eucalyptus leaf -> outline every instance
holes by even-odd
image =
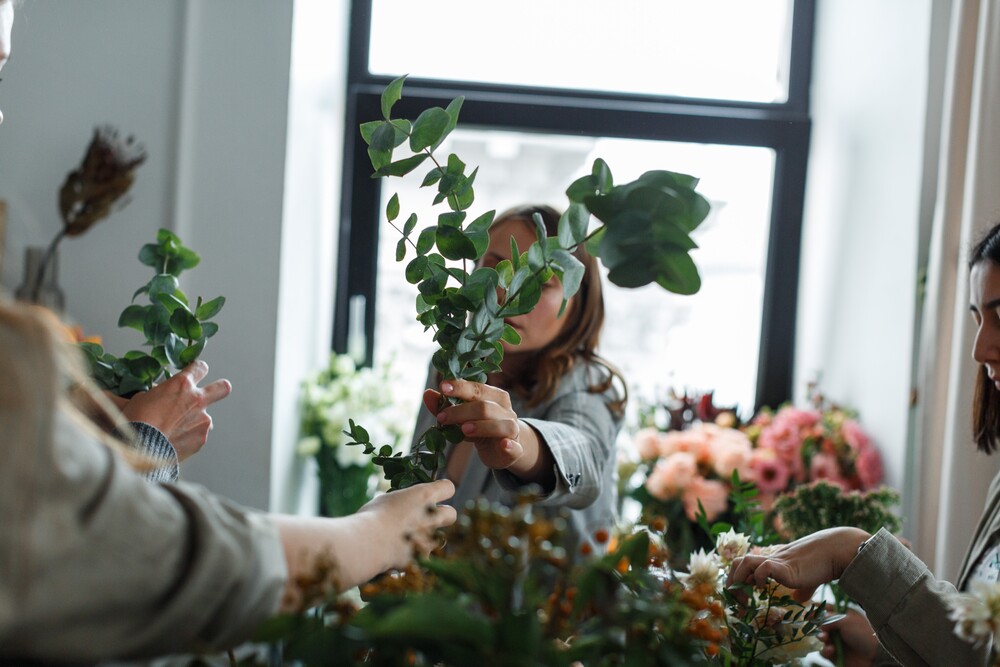
[[[439,226],[437,229],[437,246],[442,255],[446,258],[451,260],[472,259],[477,259],[477,250],[475,245],[469,237],[459,229],[448,226]]]
[[[169,322],[173,333],[183,338],[190,340],[195,340],[201,338],[203,334],[202,326],[196,317],[186,310],[178,309],[171,314]]]
[[[388,121],[391,117],[391,112],[393,107],[401,98],[401,93],[406,76],[404,75],[392,81],[383,91],[381,98],[381,109],[383,117]]]
[[[187,347],[180,353],[180,360],[183,365],[186,366],[195,361],[200,355],[206,344],[206,339],[202,337],[202,339]]]
[[[419,255],[426,255],[435,245],[437,232],[436,227],[427,227],[420,232],[416,245],[416,250]]]
[[[391,176],[395,176],[399,177],[407,175],[422,164],[427,158],[428,154],[419,154],[397,161],[391,162],[383,166],[376,171],[374,177]]]
[[[144,330],[147,307],[136,305],[130,305],[123,310],[118,321],[118,326],[132,328],[140,332]]]
[[[413,123],[412,132],[410,136],[410,149],[415,153],[422,151],[441,140],[444,136],[450,121],[450,116],[445,110],[439,107],[433,107],[423,111]]]
[[[195,312],[197,319],[202,321],[210,319],[220,312],[225,303],[226,300],[224,296],[219,296],[198,306]]]
[[[404,224],[402,232],[404,237],[409,237],[412,232],[415,228],[418,221],[418,217],[415,213],[411,213]]]
[[[395,220],[398,217],[400,208],[398,194],[394,193],[387,204],[386,209],[386,213],[387,219],[391,222]]]

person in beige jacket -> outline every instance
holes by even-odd
[[[806,598],[821,584],[838,579],[843,590],[862,605],[868,618],[854,617],[841,629],[849,665],[898,664],[909,666],[971,667],[989,664],[991,642],[972,644],[955,635],[955,622],[949,618],[949,598],[976,580],[995,583],[1000,579],[1000,475],[991,484],[985,506],[955,585],[935,578],[921,560],[883,528],[873,536],[859,529],[842,527],[820,531],[792,543],[767,556],[749,555],[733,563],[729,582],[753,581],[761,585],[770,578],[797,590]],[[1000,223],[989,230],[970,252],[970,309],[978,328],[972,354],[980,369],[976,381],[972,423],[977,449],[990,455],[1000,442]]]
[[[381,496],[352,516],[333,519],[269,515],[247,510],[194,485],[148,483],[139,473],[148,464],[97,424],[125,425],[125,417],[84,376],[82,357],[64,338],[62,326],[50,311],[10,302],[0,293],[0,664],[90,663],[105,659],[148,657],[191,650],[224,648],[245,641],[260,622],[277,612],[296,610],[302,598],[294,582],[313,574],[320,559],[332,560],[337,586],[349,587],[411,560],[415,551],[426,553],[435,543],[433,531],[454,521],[455,509],[436,506],[454,493],[453,483],[444,480]],[[0,0],[0,69],[7,60],[14,11],[13,0]]]

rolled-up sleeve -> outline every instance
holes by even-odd
[[[29,656],[34,660],[83,661],[117,657],[136,658],[200,648],[221,648],[247,639],[258,624],[276,612],[287,575],[284,556],[276,529],[265,517],[232,504],[194,485],[151,485],[95,439],[86,435],[69,417],[59,413],[53,436],[55,444],[51,458],[18,470],[20,478],[3,481],[21,486],[29,501],[19,503],[10,530],[0,531],[0,656]]]
[[[977,646],[958,637],[954,631],[955,623],[948,618],[947,598],[957,592],[952,584],[935,578],[924,563],[883,528],[870,539],[844,572],[840,580],[843,590],[862,605],[883,646],[903,665],[945,667],[956,665],[976,666],[989,664],[989,645]]]

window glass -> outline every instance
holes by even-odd
[[[614,0],[507,0],[501,3],[471,3],[467,0],[373,0],[369,71],[374,74],[502,84],[771,103],[786,102],[792,0]]]
[[[474,217],[491,208],[498,210],[526,203],[548,203],[561,210],[567,204],[563,189],[577,177],[589,172],[595,157],[606,159],[618,184],[628,181],[651,169],[668,169],[696,175],[702,179],[698,190],[712,202],[713,211],[692,237],[700,247],[692,253],[702,275],[703,287],[696,296],[675,296],[654,285],[636,289],[621,289],[604,280],[606,319],[600,352],[623,371],[634,397],[652,400],[670,389],[715,390],[719,404],[737,404],[744,413],[752,410],[754,403],[775,152],[767,148],[564,136],[514,132],[457,129],[440,149],[442,156],[454,151],[471,167],[481,166],[475,185],[477,199],[469,214]],[[399,236],[383,219],[380,231],[374,352],[376,365],[390,359],[415,407],[419,402],[434,344],[413,315],[416,288],[404,281],[404,263],[395,263],[394,252]],[[413,211],[421,218],[418,228],[435,223],[439,209],[431,206],[434,188],[419,189],[420,175],[383,181],[383,209],[392,193],[399,193],[402,221]]]

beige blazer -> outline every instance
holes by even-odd
[[[283,552],[274,526],[264,517],[235,506],[195,486],[150,484],[100,441],[100,434],[81,418],[65,398],[66,378],[57,357],[58,344],[44,321],[0,302],[0,663],[53,662],[87,663],[106,658],[149,656],[195,648],[227,646],[247,639],[257,624],[276,611],[287,574]]]

